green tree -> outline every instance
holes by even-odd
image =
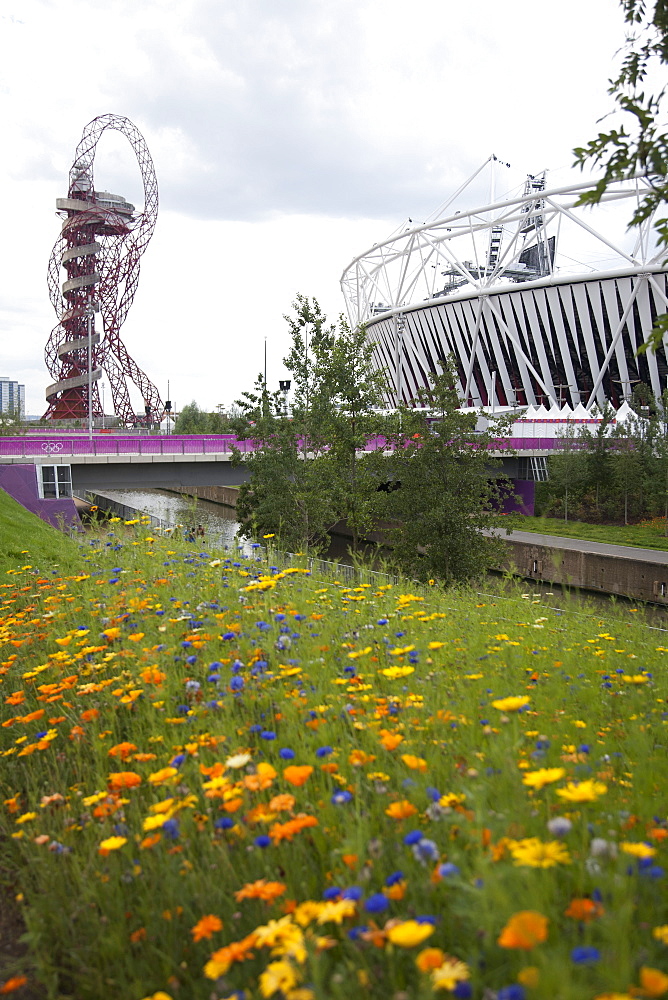
[[[390,464],[395,482],[401,486],[391,493],[391,512],[397,526],[391,531],[394,562],[409,576],[423,580],[435,578],[446,584],[478,578],[501,558],[504,547],[500,536],[487,537],[483,531],[504,528],[499,512],[506,480],[494,477],[493,468],[496,463],[490,458],[489,449],[495,439],[508,431],[507,420],[493,420],[485,432],[476,434],[476,416],[459,412],[460,403],[456,389],[457,377],[454,361],[442,363],[442,373],[430,375],[430,386],[419,393],[418,408],[403,410],[400,431],[394,435],[394,453]]]
[[[387,479],[387,461],[382,448],[376,447],[378,437],[387,431],[387,416],[380,413],[387,379],[385,372],[375,370],[372,359],[372,346],[368,343],[364,326],[352,331],[342,318],[336,339],[332,344],[327,357],[322,359],[325,364],[322,381],[329,403],[324,426],[328,444],[327,459],[336,510],[352,532],[352,546],[355,551],[361,540],[376,528],[383,513],[387,494],[378,489]]]
[[[640,200],[629,224],[632,228],[647,220],[668,201],[668,134],[665,130],[665,85],[658,92],[651,84],[652,75],[663,82],[668,61],[668,0],[655,0],[653,5],[645,0],[620,0],[627,28],[624,56],[619,74],[609,81],[609,91],[622,118],[621,124],[599,134],[586,145],[575,149],[576,163],[583,167],[588,163],[603,167],[603,175],[594,187],[580,197],[579,204],[597,204],[613,182],[643,174],[648,177],[650,184]],[[668,332],[668,313],[658,315],[648,340],[639,350],[657,349]],[[668,218],[663,216],[655,220],[659,246],[668,253]]]
[[[241,486],[236,510],[241,534],[246,537],[259,537],[269,534],[277,534],[280,545],[292,551],[307,547],[315,551],[325,544],[327,532],[337,520],[326,478],[323,463],[307,455],[305,460],[299,424],[284,415],[281,393],[270,394],[265,387],[263,376],[259,376],[253,391],[244,393],[237,403],[239,414],[231,423],[239,441],[247,442],[248,448],[234,448],[234,462],[244,462],[250,473],[249,479]]]
[[[182,408],[175,421],[173,430],[174,434],[219,434],[229,432],[230,420],[217,411],[210,412],[201,409],[194,400]]]
[[[289,419],[284,413],[284,402],[278,393],[269,394],[260,375],[253,392],[244,394],[238,402],[240,417],[232,423],[240,440],[253,441],[253,450],[245,457],[239,449],[236,461],[246,460],[251,473],[249,482],[241,489],[237,510],[244,535],[276,533],[285,548],[321,548],[326,542],[328,533],[339,521],[347,521],[353,536],[353,547],[357,547],[362,536],[374,528],[382,512],[384,495],[379,490],[385,475],[382,452],[364,452],[368,440],[383,429],[384,423],[375,410],[382,402],[383,375],[375,371],[363,329],[351,331],[343,320],[330,325],[316,300],[298,294],[293,306],[294,314],[286,316],[292,344],[284,363],[292,377],[292,405]]]

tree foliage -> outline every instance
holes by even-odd
[[[649,189],[645,191],[629,223],[633,227],[645,222],[668,202],[668,134],[665,130],[665,85],[656,90],[652,82],[653,76],[663,80],[668,59],[668,0],[654,0],[653,6],[645,0],[620,0],[627,28],[623,59],[619,75],[609,81],[609,94],[614,98],[616,109],[623,117],[623,123],[600,133],[586,145],[575,149],[576,163],[583,167],[588,163],[603,167],[603,174],[594,187],[579,198],[579,204],[597,204],[613,182],[644,174],[649,179]],[[668,316],[665,312],[658,317],[648,340],[641,348],[657,350],[668,331]],[[663,216],[654,220],[659,246],[668,254],[668,217]]]
[[[443,362],[441,373],[430,376],[430,386],[419,393],[420,409],[405,409],[402,414],[401,428],[394,436],[394,451],[390,463],[394,480],[399,487],[391,493],[391,514],[397,525],[391,533],[393,556],[401,571],[421,580],[435,578],[447,584],[479,577],[500,559],[503,546],[500,536],[490,537],[483,532],[503,529],[501,514],[504,496],[510,492],[505,477],[495,475],[495,461],[489,456],[494,439],[507,433],[507,420],[503,418],[491,421],[486,431],[476,433],[477,416],[460,412],[456,384],[457,375],[454,361]]]
[[[173,430],[175,434],[214,434],[229,433],[230,422],[227,417],[216,411],[209,412],[201,409],[194,400],[189,404],[184,406],[176,418]]]

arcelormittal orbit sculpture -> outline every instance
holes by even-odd
[[[50,298],[60,322],[52,331],[45,351],[46,365],[55,382],[45,390],[49,406],[45,415],[53,419],[86,418],[89,413],[89,387],[92,417],[102,416],[97,382],[105,371],[111,387],[114,414],[127,424],[163,416],[163,406],[157,389],[129,355],[121,339],[120,330],[136,292],[141,257],[153,233],[157,219],[158,201],[157,181],[151,157],[142,135],[127,118],[108,114],[95,118],[85,128],[70,171],[68,197],[56,200],[57,209],[64,222],[49,261],[48,280]],[[94,190],[93,165],[98,141],[106,129],[117,130],[127,137],[137,157],[144,189],[144,210],[139,214],[122,196]],[[144,400],[144,413],[136,415],[130,399],[128,380],[138,388]],[[101,312],[103,331],[95,331],[95,312]],[[61,266],[68,276],[61,287]]]

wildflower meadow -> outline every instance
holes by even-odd
[[[81,540],[78,573],[62,576],[29,550],[1,582],[0,801],[3,869],[26,922],[29,956],[0,974],[0,993],[20,996],[38,982],[49,998],[144,1000],[333,1000],[361,995],[382,1000],[424,1000],[436,996],[490,1000],[617,1000],[668,994],[668,898],[666,894],[668,687],[663,673],[667,634],[635,607],[550,606],[551,598],[517,590],[491,595],[399,582],[360,571],[353,581],[261,547],[222,552],[159,534],[146,523],[115,521]]]

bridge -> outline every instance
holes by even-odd
[[[249,478],[244,464],[232,466],[233,449],[245,454],[254,450],[253,441],[240,441],[233,435],[181,435],[153,436],[96,434],[92,439],[82,435],[43,434],[0,438],[0,465],[70,466],[74,493],[95,488],[127,488],[140,487],[177,489],[192,486],[214,486],[237,485]],[[553,436],[514,436],[501,440],[489,455],[503,458],[502,471],[511,478],[534,478],[519,473],[519,458],[543,458],[561,446],[561,440]],[[369,441],[367,451],[385,446],[385,438],[376,438]]]

